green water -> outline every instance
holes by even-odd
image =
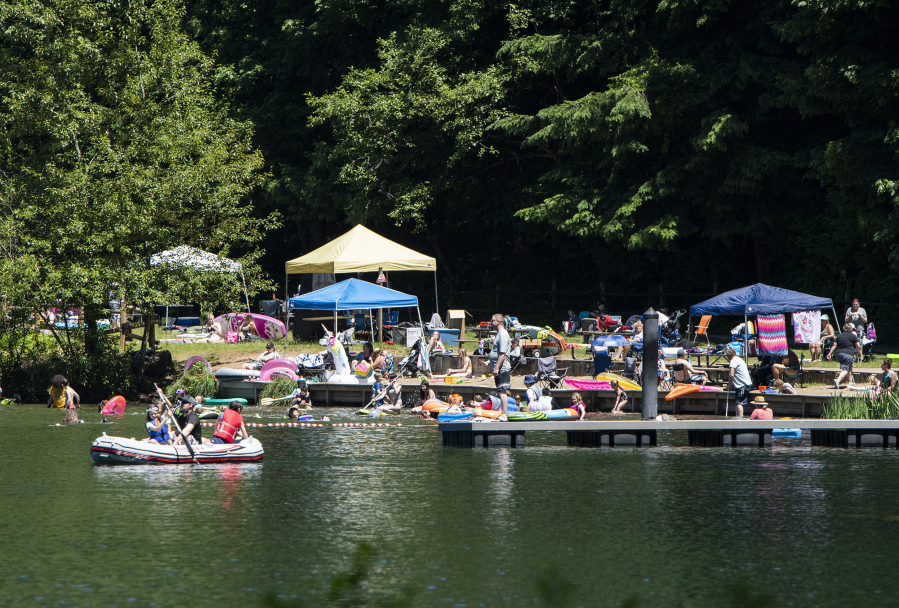
[[[642,606],[728,606],[734,586],[746,584],[750,594],[768,594],[778,606],[886,606],[899,604],[896,537],[899,532],[898,451],[809,448],[807,441],[778,440],[773,448],[708,449],[681,447],[596,449],[564,447],[564,434],[529,433],[526,448],[441,448],[436,429],[404,416],[407,427],[383,429],[251,429],[267,449],[264,462],[238,465],[95,466],[89,455],[90,441],[103,432],[142,437],[143,416],[129,413],[109,425],[51,426],[63,413],[36,406],[0,406],[0,537],[4,544],[0,605],[59,606],[263,606],[267,595],[306,600],[309,606],[351,605],[331,596],[334,576],[351,571],[359,542],[374,549],[358,594],[367,605],[382,606],[409,592],[414,606],[546,606],[556,596],[558,606],[620,606],[632,598]],[[332,421],[355,419],[348,412],[332,414]],[[84,412],[83,417],[96,424],[100,415]]]

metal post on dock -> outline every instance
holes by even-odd
[[[642,419],[647,420],[655,419],[657,414],[658,368],[659,340],[659,314],[650,307],[643,315],[643,360],[642,383],[642,401],[641,405]]]

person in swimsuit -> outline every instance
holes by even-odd
[[[161,417],[159,408],[154,405],[147,409],[146,426],[149,438],[149,442],[158,444],[171,445],[172,441],[168,425]]]
[[[584,420],[586,415],[586,408],[582,398],[579,393],[576,392],[572,394],[570,408],[575,410],[579,416],[579,420]]]
[[[809,345],[810,356],[812,361],[818,360],[819,358],[823,360],[823,351],[828,348],[829,351],[830,344],[835,338],[835,334],[833,326],[829,323],[829,319],[828,315],[821,315],[821,328],[819,341]]]
[[[253,317],[251,314],[247,313],[244,317],[241,325],[239,326],[238,331],[242,340],[246,340],[259,339],[258,331],[257,331]]]
[[[470,378],[472,374],[472,363],[470,358],[467,354],[467,352],[464,348],[460,348],[459,351],[457,363],[459,367],[446,370],[446,377],[453,376],[464,378]]]
[[[617,380],[613,380],[610,384],[611,388],[616,394],[616,400],[612,410],[611,411],[612,414],[624,414],[622,408],[628,402],[628,397],[625,391],[620,386]]]

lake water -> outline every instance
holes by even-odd
[[[768,595],[776,606],[896,606],[899,592],[897,534],[899,530],[898,451],[810,448],[807,440],[775,440],[774,448],[688,448],[676,433],[659,440],[680,442],[677,447],[596,449],[565,447],[565,433],[528,433],[525,448],[442,448],[435,427],[404,416],[404,428],[251,429],[267,449],[264,462],[235,465],[94,466],[89,454],[90,443],[99,433],[143,437],[144,416],[134,413],[115,418],[115,425],[98,425],[99,415],[82,410],[89,424],[54,427],[64,414],[38,406],[0,406],[0,506],[3,546],[0,606],[265,606],[278,596],[293,606],[388,606],[405,597],[411,606],[737,606],[756,596]],[[332,421],[354,420],[349,410],[319,410],[332,414]],[[359,576],[341,592],[340,575]]]

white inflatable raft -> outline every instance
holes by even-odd
[[[264,455],[263,446],[254,436],[235,444],[192,445],[196,457],[192,457],[184,445],[174,446],[151,443],[147,440],[137,440],[130,438],[107,436],[105,433],[91,444],[91,456],[97,464],[180,464],[229,462],[245,462],[261,460]]]

